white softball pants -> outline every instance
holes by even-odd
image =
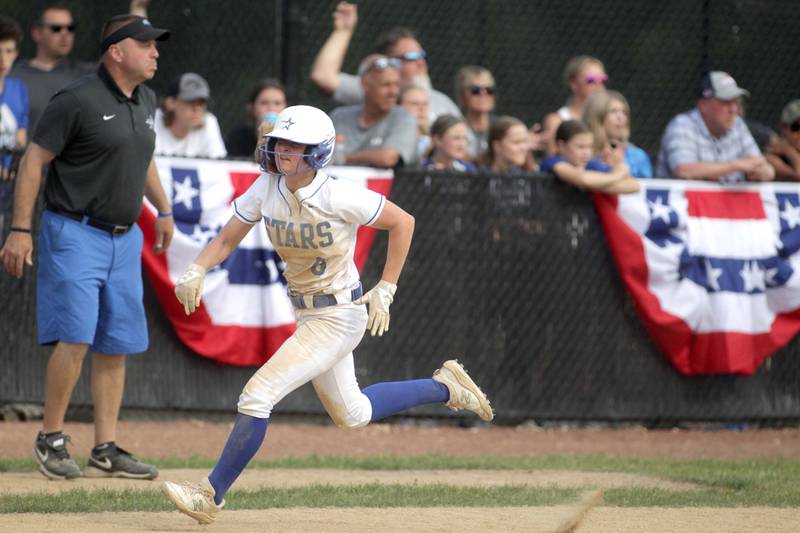
[[[368,398],[361,392],[355,375],[353,351],[363,337],[367,321],[366,305],[341,304],[325,308],[296,310],[297,328],[294,334],[288,338],[272,357],[254,374],[245,386],[238,402],[238,412],[258,418],[268,418],[276,404],[295,389],[311,381],[322,404],[337,426],[349,428],[363,427],[369,423],[372,415],[372,407]]]

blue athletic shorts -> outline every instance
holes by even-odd
[[[142,232],[136,225],[125,234],[113,236],[107,232],[45,209],[38,244],[37,305],[39,340],[40,344],[53,344],[60,341],[90,345],[90,351],[111,354],[128,354],[146,351],[148,344],[147,328],[144,310],[141,271]]]

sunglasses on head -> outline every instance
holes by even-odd
[[[74,33],[76,28],[75,24],[66,25],[56,24],[49,24],[45,26],[52,32],[55,33],[60,33],[63,29],[70,33]]]
[[[400,69],[400,61],[395,58],[382,57],[375,60],[370,66],[370,70],[375,70],[382,71],[386,69],[391,67]]]
[[[584,80],[587,84],[593,84],[597,83],[600,84],[604,84],[608,81],[608,77],[606,74],[602,74],[598,75],[590,74],[585,77]]]
[[[469,85],[468,89],[471,95],[478,95],[482,93],[492,96],[495,94],[495,86],[489,86]]]
[[[791,124],[789,127],[790,130],[795,133],[800,132],[800,120],[798,120]]]
[[[413,62],[422,59],[426,59],[427,55],[426,51],[422,50],[421,51],[411,52],[406,53],[396,57],[396,58],[405,62]]]

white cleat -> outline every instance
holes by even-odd
[[[462,365],[456,360],[447,360],[433,375],[433,379],[447,386],[450,394],[450,398],[446,405],[453,410],[467,409],[476,413],[483,421],[491,421],[494,417],[494,413],[486,396],[470,377]]]
[[[199,484],[190,482],[176,483],[167,481],[161,484],[161,490],[173,503],[179,511],[195,519],[201,524],[210,524],[216,519],[216,515],[221,511],[225,504],[224,500],[220,505],[216,505],[214,501],[215,490],[205,477]]]

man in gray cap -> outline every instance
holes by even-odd
[[[766,161],[738,111],[741,96],[749,96],[749,92],[739,87],[736,82],[729,74],[719,71],[712,71],[705,74],[701,80],[696,107],[673,118],[668,125],[663,136],[658,157],[656,177],[674,177],[686,179],[704,179],[726,183],[745,181],[766,181],[774,178],[774,170]]]
[[[207,110],[210,97],[210,88],[206,80],[198,74],[191,72],[186,72],[173,81],[155,117],[156,144],[154,152],[158,155],[209,158],[224,158],[227,153],[217,118]]]
[[[781,114],[780,138],[770,146],[766,157],[768,161],[775,169],[776,179],[790,181],[800,181],[800,98],[787,103]]]

